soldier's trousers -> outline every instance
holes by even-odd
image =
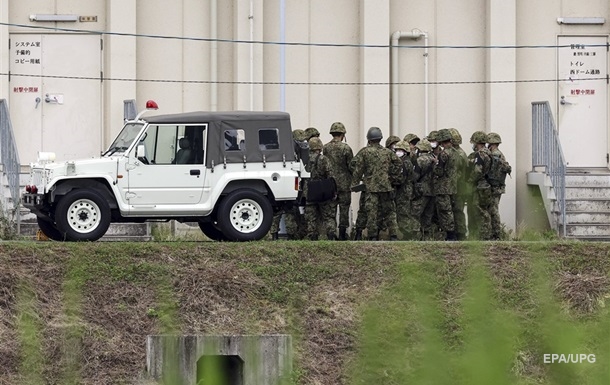
[[[435,196],[423,196],[413,201],[412,205],[413,209],[413,213],[415,217],[419,219],[421,229],[422,239],[426,240],[426,239],[430,240],[433,239],[434,233],[434,227],[432,223],[432,219],[435,213]]]
[[[286,229],[286,233],[291,236],[295,236],[298,232],[298,228],[297,222],[299,213],[298,212],[298,207],[295,206],[289,209],[285,209],[281,210],[274,214],[272,223],[270,233],[275,233],[279,232],[279,227],[282,216],[284,217],[284,221]]]
[[[436,195],[436,209],[439,225],[442,230],[446,232],[451,232],[455,231],[455,225],[452,206],[451,202],[452,198],[452,195]]]
[[[319,234],[318,229],[318,223],[322,222],[322,227],[324,231],[324,235],[335,232],[336,222],[335,216],[336,214],[335,207],[331,200],[323,203],[308,203],[305,207],[305,219],[307,231],[307,238],[314,240],[318,239]]]
[[[359,230],[363,230],[366,228],[367,220],[368,217],[366,212],[365,199],[366,193],[361,191],[359,201],[359,205],[356,222],[355,227]]]
[[[491,226],[491,218],[490,214],[492,202],[491,188],[482,189],[476,188],[473,198],[473,205],[474,213],[473,218],[474,232],[472,235],[472,239],[486,240],[490,240],[492,231]],[[470,223],[470,216],[469,221]]]
[[[499,211],[499,205],[502,194],[492,193],[490,211],[491,233],[491,239],[501,239],[503,234],[501,221]]]
[[[403,196],[397,193],[395,201],[396,207],[398,229],[402,235],[402,240],[415,240],[419,239],[420,225],[419,218],[414,215],[411,194]]]
[[[379,228],[379,222],[382,217],[388,228],[388,232],[391,237],[397,236],[397,221],[395,204],[394,199],[394,191],[389,192],[365,192],[365,208],[367,215],[367,233],[369,238],[378,236]]]
[[[350,226],[349,215],[351,204],[351,191],[339,191],[337,194],[337,199],[333,201],[335,212],[338,206],[339,212],[339,216],[338,227],[348,228]]]

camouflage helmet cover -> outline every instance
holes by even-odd
[[[442,129],[438,131],[438,133],[437,138],[440,143],[450,141],[452,140],[452,136],[449,130],[447,129]]]
[[[410,147],[408,142],[403,140],[400,141],[395,144],[395,145],[394,149],[396,150],[401,149],[405,151],[405,152],[409,152],[410,151]]]
[[[427,152],[431,152],[432,150],[431,144],[430,143],[427,139],[423,139],[417,143],[416,148],[421,151]]]
[[[470,139],[471,144],[472,143],[476,143],[483,144],[487,143],[487,135],[485,132],[481,131],[475,131],[472,135]]]
[[[399,137],[394,135],[390,135],[386,140],[385,145],[386,148],[390,148],[393,144],[394,145],[400,141],[400,139]]]
[[[321,151],[323,148],[323,144],[321,140],[317,137],[313,137],[308,141],[309,145],[309,149],[313,151]]]
[[[455,128],[450,128],[449,130],[452,136],[453,143],[456,145],[458,145],[462,144],[462,139],[461,135],[457,129]]]
[[[293,138],[298,141],[303,141],[304,139],[304,130],[300,129],[297,129],[293,130]]]
[[[319,137],[320,135],[319,131],[315,128],[314,127],[310,127],[304,130],[305,136],[305,140],[308,140],[313,137]]]
[[[490,144],[498,144],[502,143],[500,135],[496,133],[492,132],[491,132],[487,134],[487,138],[486,142]]]
[[[345,126],[340,122],[336,122],[332,124],[330,128],[330,134],[337,133],[341,134],[345,134],[346,132]]]
[[[435,131],[432,131],[428,134],[426,139],[430,142],[438,142],[438,131],[434,130]]]
[[[380,140],[383,138],[383,134],[380,128],[378,127],[370,127],[368,131],[366,136],[367,140]]]
[[[421,139],[418,136],[412,133],[408,133],[410,134],[405,135],[404,140],[405,142],[410,143],[414,140],[420,141],[419,140]]]

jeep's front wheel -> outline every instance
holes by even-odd
[[[228,240],[235,241],[252,241],[262,239],[268,232],[271,226],[273,209],[268,199],[257,191],[246,189],[234,191],[222,200],[218,208],[218,213],[217,218],[219,227]]]
[[[228,239],[219,228],[217,223],[209,221],[210,222],[200,221],[198,223],[200,228],[204,235],[214,241],[225,241]]]
[[[70,241],[95,241],[102,237],[106,232],[110,224],[110,219],[111,213],[108,202],[95,191],[86,189],[76,189],[63,196],[57,205],[55,213],[55,217],[58,230]]]

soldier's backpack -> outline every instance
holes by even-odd
[[[492,187],[500,187],[505,185],[506,176],[511,174],[512,168],[509,163],[498,155],[491,155],[491,165],[489,171],[487,175],[487,179],[489,183]]]

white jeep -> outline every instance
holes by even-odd
[[[43,233],[53,240],[84,241],[95,241],[105,234],[111,222],[135,222],[173,220],[184,222],[198,222],[203,233],[213,240],[244,241],[258,240],[264,237],[270,228],[274,211],[296,203],[301,165],[296,155],[289,114],[281,112],[195,112],[143,117],[143,111],[133,121],[128,121],[108,149],[97,158],[59,162],[45,159],[45,152],[31,167],[31,179],[22,198],[23,205],[36,214],[39,226]],[[157,106],[150,100],[146,108]]]

